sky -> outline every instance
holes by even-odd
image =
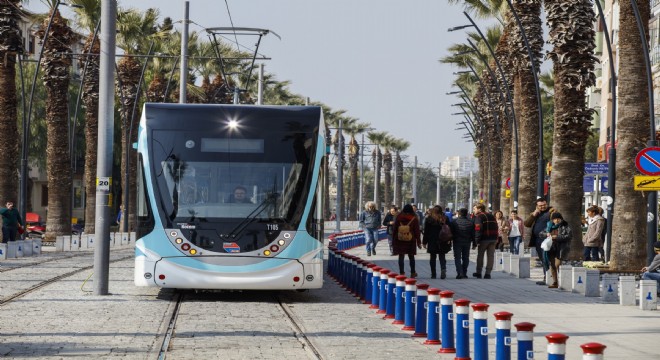
[[[460,117],[449,115],[458,111],[450,105],[459,101],[454,95],[448,96],[456,69],[437,61],[448,54],[447,48],[455,43],[464,42],[465,31],[447,32],[448,28],[468,23],[460,6],[447,4],[446,0],[422,0],[404,1],[380,0],[225,0],[190,0],[191,31],[205,31],[201,28],[234,26],[268,29],[278,34],[282,39],[269,35],[262,40],[260,53],[273,59],[264,62],[265,71],[274,75],[277,80],[291,82],[290,91],[323,103],[335,110],[346,109],[346,114],[394,136],[408,141],[412,144],[406,153],[410,162],[416,155],[420,164],[435,167],[448,156],[471,156],[474,151],[473,144],[463,139],[464,131],[455,130]],[[183,18],[184,0],[153,0],[125,1],[119,0],[119,7],[158,8],[162,18],[169,16],[176,22]],[[37,11],[43,6],[38,2],[29,2],[27,8]]]

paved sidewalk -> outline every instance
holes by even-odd
[[[520,322],[530,322],[536,324],[534,344],[536,358],[545,358],[547,342],[544,336],[550,333],[560,332],[570,336],[567,345],[567,359],[581,359],[582,351],[579,345],[590,342],[598,342],[606,345],[605,359],[658,360],[660,356],[656,342],[660,333],[660,311],[644,311],[636,307],[628,307],[603,302],[600,297],[594,298],[537,285],[535,282],[543,278],[542,268],[532,266],[531,279],[517,279],[509,274],[493,270],[491,279],[478,279],[471,277],[475,267],[476,251],[472,251],[470,266],[468,270],[469,279],[455,280],[456,273],[453,258],[453,252],[447,253],[447,278],[443,280],[430,278],[429,254],[423,249],[418,251],[416,262],[419,283],[428,283],[433,287],[455,292],[454,299],[463,298],[476,302],[489,303],[489,351],[494,352],[495,337],[494,312],[507,311],[514,314],[512,324]],[[347,251],[350,253],[389,269],[398,273],[397,257],[388,255],[387,240],[379,242],[376,248],[379,255],[368,257],[363,246]],[[408,260],[406,256],[405,270],[409,276]],[[516,343],[514,338],[513,349],[515,355]],[[453,359],[452,355],[440,358]],[[511,332],[515,339],[515,327]],[[438,262],[437,267],[439,277],[440,267]]]

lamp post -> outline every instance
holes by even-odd
[[[494,51],[480,29],[466,11],[462,13],[467,17],[471,24],[472,25],[467,25],[459,26],[448,29],[449,33],[450,32],[470,27],[474,27],[480,37],[486,45],[497,66],[499,72],[505,87],[508,104],[510,106],[514,137],[515,147],[515,164],[513,174],[514,185],[513,190],[514,209],[518,206],[519,174],[520,176],[519,153],[520,148],[519,146],[518,121],[515,114],[515,110],[513,104],[513,96],[512,96],[507,78],[497,57]]]
[[[336,227],[335,232],[340,234],[341,230],[341,217],[342,209],[343,177],[343,160],[342,162],[343,154],[343,133],[342,135],[343,127],[343,119],[339,118],[338,137],[337,165],[337,185],[336,208]]]
[[[640,35],[640,39],[642,46],[645,65],[647,73],[647,87],[649,102],[650,136],[647,146],[650,147],[656,146],[657,143],[655,139],[656,133],[654,110],[653,79],[647,41],[643,25],[636,0],[630,0],[635,17]],[[654,254],[653,249],[653,244],[657,239],[657,217],[658,213],[657,194],[656,190],[648,193],[647,210],[649,214],[647,222],[647,256],[649,263],[653,258]]]
[[[607,206],[608,216],[606,235],[606,261],[609,261],[611,253],[612,225],[614,212],[616,177],[616,150],[615,146],[616,126],[616,86],[617,82],[609,32],[602,8],[598,0],[595,3],[597,7],[600,21],[603,27],[604,36],[607,48],[608,54],[610,73],[610,84],[612,97],[610,135],[610,147],[608,150],[608,194],[612,199]]]

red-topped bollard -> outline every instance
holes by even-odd
[[[534,358],[533,344],[533,331],[536,325],[532,323],[526,322],[522,322],[514,325],[516,327],[518,348],[517,352],[518,354],[518,360],[525,360]]]
[[[496,360],[511,360],[511,319],[513,314],[508,312],[502,311],[504,312],[498,312],[494,314],[496,321],[495,325],[496,329]]]
[[[371,289],[372,290],[371,301],[370,309],[379,309],[380,282],[381,270],[384,269],[378,266],[373,266],[372,282]]]
[[[472,304],[474,327],[474,356],[475,360],[488,360],[488,311],[489,305],[484,303]]]
[[[427,335],[426,327],[427,315],[427,306],[428,292],[429,284],[425,284],[417,284],[416,297],[416,311],[415,332],[411,337],[426,337]]]
[[[583,349],[583,360],[603,360],[604,356],[603,354],[606,347],[605,345],[598,343],[593,342],[591,343],[587,343],[579,346]]]
[[[396,277],[400,275],[397,273],[391,272],[388,274],[387,291],[387,296],[386,313],[383,319],[395,319],[395,304],[396,298],[395,294],[396,288]]]
[[[393,324],[399,325],[404,324],[404,320],[405,300],[405,293],[406,281],[407,277],[404,275],[399,275],[396,277],[395,298],[395,314]]]
[[[548,345],[547,349],[548,355],[548,360],[565,360],[566,348],[566,343],[569,337],[567,335],[559,333],[553,333],[545,336],[548,341]]]
[[[441,322],[441,347],[438,352],[441,353],[455,353],[456,351],[454,344],[454,333],[453,322],[454,318],[453,307],[453,300],[454,292],[446,290],[440,292]]]
[[[387,298],[387,284],[390,271],[389,269],[381,269],[380,273],[379,290],[379,306],[377,314],[386,314]]]
[[[404,326],[402,330],[410,331],[415,330],[415,310],[414,306],[416,301],[415,302],[415,297],[417,288],[416,283],[416,279],[410,278],[405,279],[405,303]]]
[[[423,344],[432,345],[437,345],[441,344],[439,337],[439,314],[440,294],[441,290],[436,288],[428,288],[427,317],[427,339]]]
[[[469,309],[470,301],[466,299],[458,299],[454,301],[456,316],[456,355],[455,360],[470,360],[470,353],[469,346],[470,348],[469,331],[470,327],[469,320]]]

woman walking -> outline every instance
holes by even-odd
[[[408,255],[410,270],[410,278],[415,278],[417,274],[415,270],[415,257],[417,248],[421,249],[420,226],[418,218],[411,205],[407,204],[403,208],[400,214],[396,216],[393,226],[393,249],[394,255],[398,255],[399,273],[404,275],[404,256]]]
[[[452,235],[447,218],[443,212],[441,207],[437,206],[431,208],[429,214],[425,217],[423,229],[423,238],[422,242],[424,247],[430,255],[431,278],[436,279],[436,256],[440,261],[441,271],[440,279],[446,279],[446,266],[447,264],[445,255],[451,250]]]
[[[562,261],[568,260],[568,254],[570,250],[570,242],[572,238],[572,231],[570,227],[559,212],[553,212],[551,215],[551,219],[546,230],[541,232],[541,236],[546,237],[549,235],[552,237],[552,245],[550,250],[543,253],[547,256],[547,260],[551,273],[553,282],[547,287],[552,288],[558,288],[558,269]]]
[[[524,234],[524,226],[522,218],[519,217],[516,209],[510,211],[509,227],[510,229],[508,236],[511,252],[517,256],[520,252],[520,248]],[[524,253],[524,247],[523,250]]]
[[[496,244],[496,248],[503,252],[505,245],[509,245],[509,240],[508,238],[510,230],[510,225],[508,221],[504,216],[503,211],[497,210],[495,214],[496,221],[498,226],[498,236]]]

